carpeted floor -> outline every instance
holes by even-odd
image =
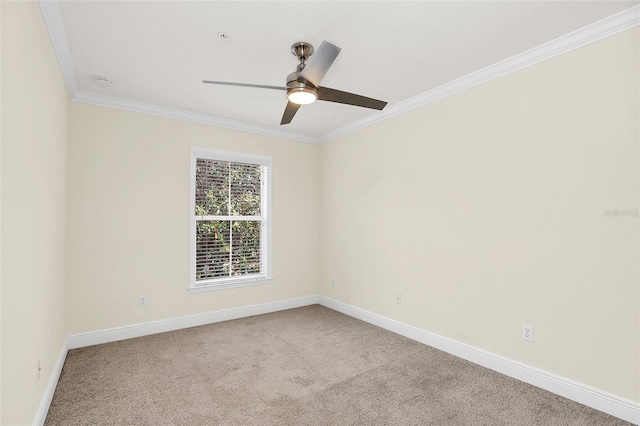
[[[402,425],[630,425],[621,420],[326,308],[316,305],[302,308],[69,351],[46,421],[45,425]]]

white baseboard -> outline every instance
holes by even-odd
[[[42,426],[44,423],[51,403],[58,383],[59,379],[68,351],[68,339],[65,339],[54,367],[35,417],[33,422],[33,426]]]
[[[624,398],[518,362],[483,350],[388,318],[321,295],[318,300],[321,305],[385,329],[456,356],[548,391],[635,424],[640,424],[640,404]]]
[[[319,296],[314,295],[304,297],[241,307],[174,318],[95,331],[71,335],[68,338],[68,348],[73,349],[100,344],[187,328],[235,319],[300,307],[319,303]]]
[[[319,296],[314,295],[304,297],[222,310],[151,322],[71,335],[65,340],[33,422],[33,426],[43,426],[67,355],[68,350],[94,345],[106,343],[170,331],[263,314],[311,305],[319,303]]]
[[[316,304],[320,304],[329,308],[380,327],[493,370],[622,419],[640,425],[640,404],[618,396],[474,347],[385,317],[324,296],[313,295],[304,297],[199,314],[72,335],[65,340],[33,423],[34,426],[43,425],[57,385],[68,350],[88,346],[197,326]]]

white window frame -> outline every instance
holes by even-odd
[[[190,232],[189,267],[190,273],[188,289],[190,293],[197,293],[232,288],[267,284],[272,282],[272,209],[272,161],[271,157],[224,151],[195,147],[191,147],[190,186]],[[261,188],[261,273],[235,277],[219,278],[196,282],[196,221],[205,218],[195,215],[195,201],[196,165],[197,159],[206,159],[251,164],[258,164],[262,167]]]

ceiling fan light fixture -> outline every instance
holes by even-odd
[[[296,43],[291,47],[292,54],[299,58],[300,62],[295,71],[287,76],[285,87],[269,86],[263,85],[203,80],[203,83],[250,87],[278,90],[279,91],[286,90],[286,95],[288,100],[280,125],[289,124],[302,105],[310,104],[318,100],[362,107],[372,109],[381,110],[386,106],[387,102],[355,94],[334,89],[319,85],[325,74],[332,64],[341,50],[340,48],[324,40],[315,54],[313,46],[305,42]],[[313,54],[308,63],[307,59]]]
[[[317,93],[314,89],[306,87],[302,87],[298,88],[293,88],[288,90],[287,95],[289,101],[293,103],[301,105],[305,105],[310,104],[316,101],[318,97]]]

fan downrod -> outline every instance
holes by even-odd
[[[314,52],[314,47],[310,43],[304,42],[296,42],[291,47],[291,53],[295,56],[300,60],[300,64],[298,66],[298,72],[302,71],[306,65],[305,62]]]

